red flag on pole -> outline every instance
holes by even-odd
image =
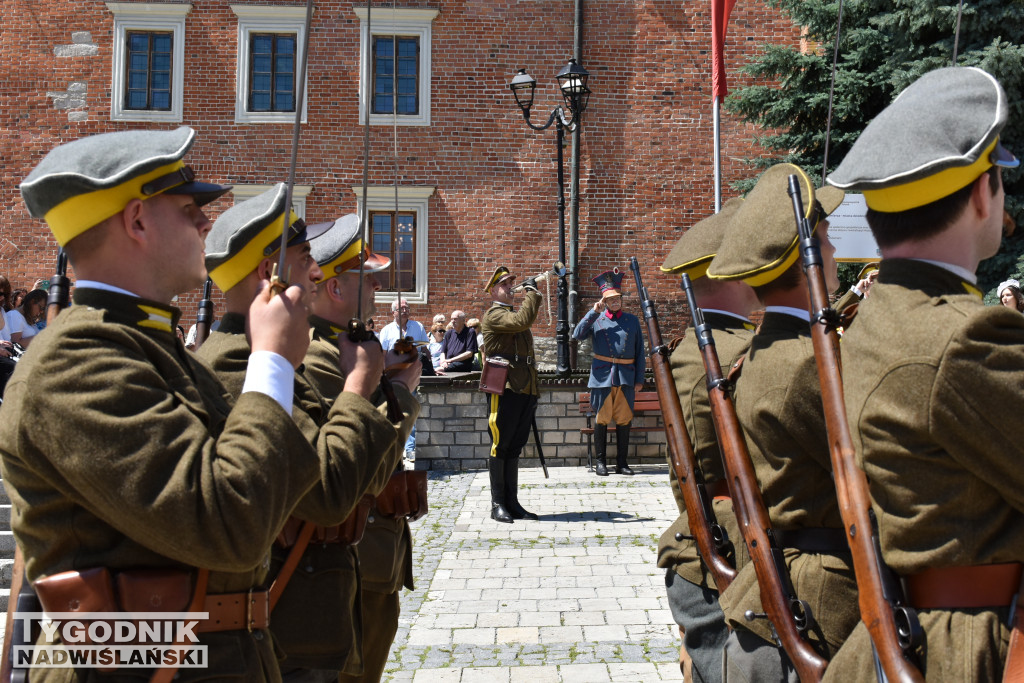
[[[712,14],[712,86],[713,98],[717,98],[719,102],[723,101],[728,91],[726,79],[724,60],[724,46],[729,16],[737,0],[711,0]]]

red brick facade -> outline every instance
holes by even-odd
[[[413,318],[427,322],[433,314],[459,308],[478,316],[490,302],[481,287],[496,265],[506,264],[519,273],[535,274],[558,258],[554,129],[538,134],[527,128],[506,84],[524,66],[539,81],[533,120],[545,121],[559,94],[554,76],[572,54],[574,9],[571,0],[478,0],[471,2],[406,0],[398,6],[438,9],[432,25],[432,126],[398,128],[400,184],[437,187],[430,200],[429,303],[412,307]],[[657,267],[684,229],[713,210],[709,2],[584,0],[582,64],[590,71],[593,94],[584,117],[580,182],[580,235],[581,315],[598,293],[589,278],[636,255],[659,311],[665,336],[681,331],[684,320],[677,279],[662,276]],[[0,50],[0,174],[0,271],[22,288],[52,273],[57,246],[44,225],[27,216],[16,186],[48,150],[59,143],[85,135],[128,128],[182,125],[111,122],[113,15],[102,1],[37,0],[7,4]],[[237,19],[226,0],[195,0],[186,20],[184,124],[196,128],[200,136],[188,159],[201,178],[230,183],[270,183],[287,179],[291,124],[234,124]],[[352,187],[362,183],[363,131],[358,119],[359,25],[354,3],[317,0],[312,29],[307,124],[303,126],[297,183],[315,187],[307,199],[307,220],[322,221],[356,210]],[[798,31],[759,1],[740,0],[733,13],[727,45],[728,70],[732,85],[743,82],[736,69],[764,42],[799,43]],[[749,173],[740,160],[756,153],[752,129],[722,115],[723,195],[731,196],[730,182]],[[371,130],[370,185],[393,183],[393,129],[378,125]],[[89,32],[96,55],[55,56],[55,48],[72,44],[74,32]],[[54,95],[66,92],[70,83],[85,83],[84,106],[57,109]],[[199,291],[180,298],[186,322],[193,322]],[[534,333],[553,337],[555,324],[542,314]],[[212,207],[211,218],[230,204],[223,199]],[[570,147],[565,147],[567,204]],[[627,279],[626,294],[633,294],[632,278]],[[390,316],[377,314],[379,328]]]

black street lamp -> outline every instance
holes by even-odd
[[[566,263],[566,244],[563,147],[564,131],[574,131],[580,123],[580,118],[588,103],[590,91],[587,87],[589,73],[572,58],[556,76],[569,115],[568,119],[562,106],[556,106],[544,125],[536,125],[529,120],[537,81],[524,70],[520,69],[509,85],[528,125],[535,130],[545,130],[555,124],[557,133],[557,168],[559,227],[559,262]],[[568,291],[565,274],[559,276],[557,289],[558,305],[556,333],[557,355],[557,375],[564,377],[570,374],[569,353]]]

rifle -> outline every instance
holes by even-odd
[[[32,645],[34,633],[25,639],[24,624],[15,622],[15,613],[37,613],[42,611],[42,607],[30,583],[25,578],[24,557],[20,546],[16,545],[5,627],[5,641],[0,668],[0,683],[18,682],[27,681],[28,669],[15,668],[14,656],[14,648]],[[65,251],[61,248],[58,252],[56,271],[51,279],[48,294],[46,314],[47,325],[50,325],[61,311],[68,306],[69,299],[70,281],[66,274],[68,260]]]
[[[195,341],[194,350],[198,351],[210,334],[213,317],[213,303],[211,298],[212,280],[208,277],[204,285],[203,292],[203,297],[199,303],[198,308],[195,335]]]
[[[51,278],[49,287],[46,314],[47,325],[51,324],[61,310],[68,306],[69,299],[70,279],[66,276],[67,268],[67,257],[62,247],[58,252],[56,272]]]
[[[802,263],[808,286],[812,314],[811,330],[830,446],[830,455],[840,510],[851,550],[858,589],[861,616],[871,636],[876,663],[884,672],[878,679],[904,683],[923,683],[923,675],[908,658],[908,652],[922,642],[922,631],[914,610],[904,604],[898,582],[882,557],[875,518],[873,514],[866,475],[857,465],[842,390],[841,365],[837,328],[840,323],[839,314],[830,307],[818,241],[803,211],[803,203],[797,175],[789,175],[788,191],[792,201],[799,234]]]
[[[682,408],[673,382],[668,358],[669,351],[662,341],[654,304],[642,282],[637,259],[631,256],[630,268],[633,272],[650,342],[650,353],[657,392],[662,409],[671,463],[683,496],[690,528],[702,559],[713,577],[719,592],[724,591],[735,577],[737,572],[724,558],[721,552],[728,540],[727,535],[715,519],[712,506],[696,461],[691,439],[686,429]]]
[[[710,326],[705,323],[701,309],[697,306],[689,276],[683,273],[682,284],[694,323],[699,347],[705,367],[709,400],[736,516],[743,534],[759,585],[762,605],[778,639],[793,663],[801,681],[820,681],[828,664],[801,635],[814,624],[809,604],[797,597],[789,576],[782,549],[776,541],[767,509],[760,491],[743,432],[728,394],[730,382],[723,377]],[[748,610],[744,616],[748,622],[759,616]]]

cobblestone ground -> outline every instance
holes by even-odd
[[[542,517],[538,522],[496,523],[489,518],[490,487],[487,472],[430,473],[430,515],[413,523],[416,591],[403,593],[401,621],[384,680],[415,683],[466,682],[644,681],[681,680],[678,664],[679,637],[665,598],[664,571],[656,567],[657,538],[676,516],[665,467],[644,466],[632,477],[614,475],[599,479],[583,468],[551,468],[548,480],[539,468],[521,470],[519,502]]]

